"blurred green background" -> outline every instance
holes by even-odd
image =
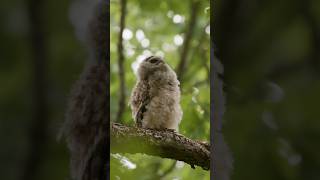
[[[213,37],[216,47],[216,54],[225,66],[224,80],[227,99],[225,118],[223,132],[233,154],[234,162],[234,169],[231,179],[288,180],[320,180],[320,142],[320,118],[319,113],[320,89],[320,1],[316,0],[270,0],[266,1],[250,0],[245,1],[235,0],[218,0],[213,2]]]
[[[191,15],[194,10],[193,1],[169,0],[156,1],[142,0],[128,0],[125,24],[125,28],[122,36],[123,40],[125,61],[124,63],[125,75],[125,87],[126,101],[125,110],[123,116],[119,122],[128,125],[133,126],[134,124],[128,104],[131,91],[135,84],[136,78],[134,71],[140,61],[152,54],[164,57],[165,61],[175,70],[180,60],[185,36],[190,20]],[[209,141],[210,133],[210,89],[209,85],[210,49],[210,17],[209,0],[199,1],[199,6],[196,17],[195,26],[193,26],[193,32],[187,54],[187,63],[182,80],[182,88],[181,105],[184,112],[182,121],[179,127],[179,132],[187,137],[200,140]],[[200,167],[193,169],[187,164],[180,162],[176,163],[172,160],[149,156],[141,154],[132,155],[130,154],[111,154],[111,179],[137,179],[141,180],[154,179],[209,179],[210,175],[210,171],[205,171]],[[111,70],[110,90],[111,96],[110,100],[111,116],[111,121],[115,121],[118,110],[119,93],[118,56],[119,56],[117,48],[118,42],[120,15],[120,0],[111,0],[110,9],[110,26],[111,30],[110,34]]]
[[[57,134],[64,120],[69,92],[74,81],[78,79],[83,67],[89,56],[85,45],[78,34],[79,28],[74,26],[73,14],[71,10],[82,7],[79,3],[75,6],[75,1],[58,0],[54,1],[1,0],[0,5],[0,76],[0,156],[0,180],[60,180],[69,178],[69,155],[65,142],[57,142]],[[43,43],[40,47],[33,44],[33,36],[35,25],[38,30],[37,34]],[[36,66],[35,60],[36,54],[43,54],[40,66]],[[80,19],[87,12],[74,10]],[[41,20],[34,24],[35,18]],[[40,81],[36,76],[44,78]],[[81,19],[85,24],[87,19]],[[30,14],[37,14],[31,18]]]

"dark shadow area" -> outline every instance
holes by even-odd
[[[75,0],[71,1],[58,0],[53,1],[29,0],[25,1],[19,0],[5,0],[0,2],[0,37],[1,41],[0,54],[0,137],[1,144],[0,153],[1,162],[0,167],[1,180],[56,180],[69,178],[69,163],[70,157],[65,140],[58,142],[57,137],[64,121],[71,87],[79,77],[85,65],[94,60],[105,58],[105,54],[97,54],[98,58],[91,52],[89,46],[95,46],[88,42],[87,27],[89,20],[94,13],[94,6],[98,1]],[[109,41],[104,38],[104,42]],[[107,49],[106,46],[100,48]]]
[[[262,1],[250,0],[246,1],[232,0],[225,1],[220,0],[213,2],[213,39],[215,43],[215,53],[224,65],[224,88],[227,100],[222,131],[231,150],[234,161],[231,179],[237,180],[241,179],[278,180],[315,180],[320,178],[319,168],[320,162],[319,150],[320,126],[319,116],[320,82],[320,1],[310,0],[302,1],[298,0],[268,1]]]

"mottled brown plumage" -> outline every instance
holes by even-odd
[[[182,116],[182,111],[180,105],[180,91],[179,82],[175,73],[165,61],[159,57],[151,56],[143,61],[140,65],[138,69],[137,78],[137,82],[132,92],[130,104],[131,103],[132,115],[138,127],[148,128],[163,129],[171,129],[178,130],[178,126],[181,120]]]

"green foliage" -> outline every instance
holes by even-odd
[[[173,38],[184,37],[190,17],[190,1],[170,0],[158,1],[140,0],[128,0],[125,28],[127,32],[128,40],[124,39],[125,69],[126,102],[129,102],[129,98],[136,79],[132,66],[141,56],[150,54],[163,55],[168,64],[175,69],[180,60],[182,46],[176,45]],[[199,12],[188,52],[188,61],[183,79],[182,88],[181,106],[184,112],[183,118],[179,128],[180,133],[193,139],[209,141],[210,131],[210,90],[208,69],[210,66],[210,36],[205,31],[210,21],[208,8],[209,6],[209,1],[201,1]],[[126,168],[125,163],[120,163],[119,159],[111,157],[111,178],[129,179],[158,179],[163,172],[170,167],[173,162],[172,160],[138,154],[134,155],[126,154],[122,155],[137,166],[134,169]],[[119,95],[118,56],[117,48],[120,16],[120,0],[113,0],[111,2],[110,15],[111,26],[110,39],[111,67],[110,88],[111,98],[110,102],[111,112],[111,120],[114,121],[118,108]],[[175,177],[179,179],[209,179],[209,172],[205,171],[198,167],[194,170],[187,164],[178,165],[163,179],[172,179]],[[129,125],[133,125],[130,108],[126,105],[124,115],[120,123]],[[149,41],[149,44],[144,46],[142,41]],[[175,15],[178,23],[174,23],[173,19]]]

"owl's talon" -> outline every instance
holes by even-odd
[[[172,132],[176,132],[176,130],[175,129],[171,129],[165,128],[166,131]]]

